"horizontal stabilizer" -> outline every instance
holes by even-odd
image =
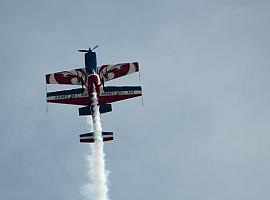
[[[107,112],[111,112],[112,110],[112,105],[110,104],[102,104],[104,105],[100,105],[99,108],[100,114],[107,113]],[[79,116],[89,115],[93,114],[91,112],[90,106],[86,106],[86,107],[79,108]]]
[[[92,131],[91,133],[81,134],[80,137],[80,142],[83,143],[94,143],[95,141],[94,133]],[[103,143],[104,142],[113,140],[113,132],[102,132]]]

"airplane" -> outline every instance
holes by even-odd
[[[88,50],[77,50],[84,53],[85,67],[83,68],[79,68],[67,71],[62,71],[54,73],[46,74],[46,84],[80,85],[80,88],[51,92],[47,92],[47,103],[55,103],[75,105],[80,105],[85,107],[79,108],[79,116],[92,115],[93,110],[91,95],[96,90],[100,114],[106,113],[112,111],[112,107],[111,103],[137,97],[142,96],[142,86],[105,86],[105,82],[128,75],[129,74],[139,72],[139,66],[138,62],[124,63],[109,65],[105,65],[97,66],[97,61],[96,54],[93,50],[99,46],[95,46],[93,49],[89,48]],[[91,133],[80,134],[80,143],[94,143],[95,141],[94,133],[92,131]],[[102,132],[102,136],[104,142],[113,140],[113,132]]]

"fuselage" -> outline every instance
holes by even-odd
[[[85,54],[85,65],[87,76],[87,88],[89,96],[95,91],[98,93],[97,97],[98,95],[99,97],[99,88],[101,84],[101,83],[99,75],[95,72],[97,72],[97,62],[96,53],[90,50],[86,53]]]
[[[96,53],[92,51],[88,51],[90,52],[85,53],[85,63],[86,73],[89,74],[87,75],[92,74],[97,72],[97,64]]]

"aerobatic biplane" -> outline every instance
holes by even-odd
[[[85,53],[85,67],[71,70],[69,71],[64,71],[48,74],[46,74],[46,84],[55,84],[78,85],[81,87],[80,88],[53,92],[47,92],[47,102],[52,103],[56,103],[76,105],[81,105],[85,107],[79,108],[79,116],[87,115],[91,115],[93,110],[91,96],[94,90],[95,92],[96,90],[100,114],[113,111],[111,103],[114,102],[136,97],[142,96],[142,90],[141,86],[104,86],[105,82],[139,71],[139,66],[138,62],[116,64],[114,65],[105,65],[97,66],[96,52],[92,51],[96,48],[85,50],[78,50]],[[95,142],[94,135],[93,133],[88,133],[80,135],[80,142],[92,143]],[[113,132],[102,132],[103,141],[108,141],[113,140]]]

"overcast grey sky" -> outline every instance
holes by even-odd
[[[87,166],[85,157],[89,149],[87,145],[79,144],[79,134],[87,132],[88,127],[84,117],[78,117],[77,108],[72,106],[49,105],[49,114],[45,114],[45,73],[84,66],[83,55],[75,50],[99,44],[97,51],[99,64],[111,64],[125,62],[140,61],[144,98],[144,106],[142,110],[140,99],[136,99],[113,104],[113,113],[102,115],[103,127],[104,131],[114,131],[115,140],[105,145],[107,168],[110,172],[110,187],[109,195],[111,200],[166,199],[205,200],[249,200],[270,198],[269,186],[270,182],[270,94],[269,90],[270,60],[270,5],[269,1],[227,0],[185,1],[133,0],[90,1],[92,0],[68,1],[47,0],[43,1],[28,0],[22,1],[0,0],[0,53],[1,67],[0,80],[1,88],[0,181],[0,200],[19,200],[81,200],[80,189],[88,180],[86,176]],[[141,84],[135,75],[112,82],[115,85]]]

